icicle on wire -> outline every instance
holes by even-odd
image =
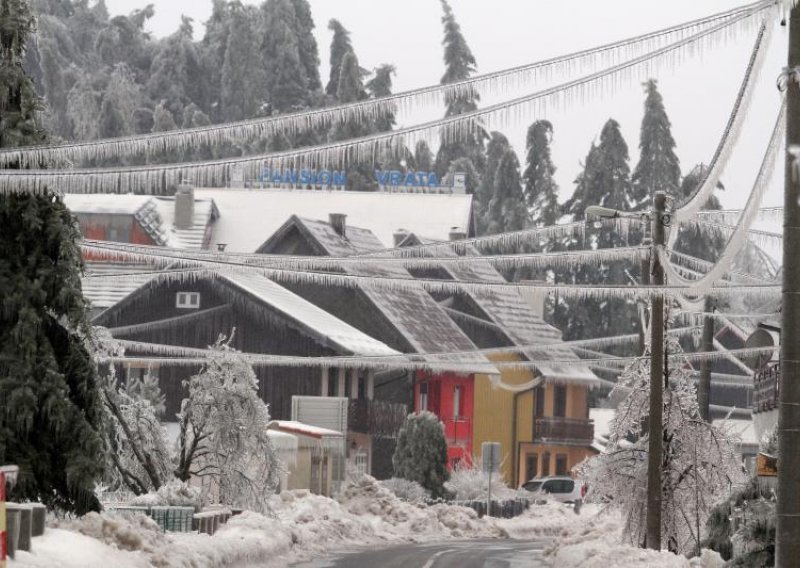
[[[696,257],[679,252],[675,250],[669,250],[669,256],[677,259],[680,263],[673,263],[676,269],[683,270],[693,276],[700,277],[716,264]],[[733,282],[747,282],[773,284],[781,283],[775,278],[766,278],[747,273],[734,271],[729,271],[726,278]]]
[[[353,288],[367,286],[392,290],[421,289],[434,293],[485,293],[495,291],[511,292],[509,291],[536,290],[546,293],[556,293],[565,298],[628,298],[648,300],[654,297],[671,297],[675,295],[702,293],[711,297],[727,297],[737,294],[754,296],[764,299],[772,299],[781,288],[777,285],[729,285],[699,289],[680,285],[652,286],[606,285],[570,285],[539,283],[500,283],[470,280],[443,280],[408,277],[346,274],[258,267],[232,266],[220,263],[178,260],[185,268],[153,273],[151,280],[145,285],[152,286],[167,282],[193,282],[204,279],[215,278],[229,274],[233,277],[237,274],[259,274],[271,280],[281,283]],[[130,253],[115,251],[114,258],[122,258],[141,263],[147,261],[176,262],[173,258],[153,254]],[[100,279],[109,280],[130,278],[130,274],[98,274],[85,274],[84,279]]]
[[[522,267],[545,268],[551,269],[604,264],[613,261],[641,262],[650,255],[650,247],[636,246],[594,250],[545,253],[528,253],[486,256],[411,257],[323,257],[268,255],[238,255],[234,253],[199,253],[178,249],[157,250],[165,247],[142,248],[147,252],[156,252],[169,257],[181,260],[222,263],[241,266],[321,271],[337,270],[341,268],[364,266],[400,266],[410,269],[433,269],[441,266],[458,268],[486,262],[501,270]],[[113,255],[113,251],[137,252],[136,247],[118,246],[114,243],[99,241],[85,241],[82,246],[87,252]]]
[[[727,239],[736,229],[735,225],[721,224],[708,221],[698,218],[682,221],[683,226],[692,226],[705,236],[723,236]],[[747,232],[746,236],[749,241],[759,246],[782,246],[783,235],[780,233],[749,228]],[[760,215],[760,209],[756,216]]]
[[[264,367],[306,368],[311,367],[361,369],[424,370],[449,371],[471,373],[487,373],[488,368],[517,370],[536,369],[549,366],[584,367],[599,365],[614,365],[627,366],[636,362],[649,360],[650,356],[642,356],[611,358],[607,357],[588,359],[547,359],[520,361],[486,361],[485,365],[476,369],[476,364],[431,360],[425,360],[427,354],[417,354],[418,360],[401,360],[371,357],[350,357],[346,359],[335,357],[278,356],[241,353],[242,358],[253,366]],[[216,351],[170,346],[156,346],[147,347],[148,344],[140,344],[132,349],[166,354],[164,357],[125,356],[115,357],[99,357],[100,362],[145,362],[157,365],[200,365],[218,355]],[[685,361],[694,362],[718,360],[729,355],[742,356],[754,356],[771,353],[775,347],[759,347],[732,350],[725,352],[716,351],[668,354],[669,361]],[[588,380],[576,378],[575,383]],[[176,354],[171,356],[166,355],[169,351]]]
[[[670,261],[669,256],[664,248],[659,248],[657,252],[661,264],[665,271],[668,280],[698,288],[702,288],[713,284],[728,272],[736,255],[740,252],[746,241],[747,232],[750,228],[758,212],[762,199],[768,188],[782,142],[785,129],[786,104],[784,99],[781,105],[775,125],[761,165],[746,205],[741,216],[722,253],[712,268],[698,280],[693,280],[685,278],[677,271]]]
[[[703,210],[696,212],[694,216],[701,221],[726,225],[732,225],[741,215],[743,210],[737,209],[735,210]],[[770,224],[781,224],[783,217],[783,206],[779,207],[768,207],[760,208],[758,212],[758,221]],[[693,220],[687,220],[689,223]]]
[[[765,20],[761,26],[750,56],[744,77],[722,136],[703,178],[691,195],[673,209],[672,217],[674,226],[669,235],[668,246],[672,248],[678,235],[678,227],[681,222],[690,218],[702,208],[711,196],[729,159],[741,131],[743,123],[754,94],[756,82],[754,78],[759,76],[765,62],[769,44],[772,36],[772,28]]]
[[[89,160],[129,157],[172,151],[182,151],[202,145],[242,144],[252,140],[268,138],[278,133],[299,133],[333,126],[342,123],[379,119],[399,111],[411,109],[421,104],[440,104],[452,97],[457,97],[477,92],[491,94],[504,93],[513,88],[526,88],[540,83],[554,74],[592,68],[600,61],[609,65],[620,63],[619,58],[630,58],[644,49],[650,49],[697,32],[708,26],[729,20],[745,14],[758,12],[771,6],[773,2],[763,0],[643,35],[549,59],[481,75],[445,85],[434,85],[365,101],[282,115],[166,132],[46,146],[13,148],[0,150],[0,167],[16,165],[26,168],[45,168],[62,163],[84,163]]]
[[[221,186],[230,178],[234,167],[241,167],[248,177],[255,178],[263,167],[282,168],[288,165],[304,167],[328,166],[342,168],[348,164],[373,162],[382,151],[394,151],[403,147],[412,147],[420,140],[431,141],[439,136],[445,143],[460,139],[479,128],[502,129],[512,109],[519,115],[524,109],[533,116],[546,116],[548,100],[562,105],[570,102],[567,97],[582,93],[604,80],[610,89],[618,86],[620,73],[631,79],[638,68],[649,74],[651,61],[667,55],[682,54],[683,49],[705,41],[734,25],[752,19],[759,11],[745,13],[694,35],[601,71],[528,95],[467,113],[436,120],[416,126],[356,139],[261,155],[190,163],[112,168],[61,170],[0,170],[0,193],[16,192],[42,194],[52,190],[68,193],[89,193],[112,190],[119,193],[164,193],[171,187],[188,179],[201,186]]]

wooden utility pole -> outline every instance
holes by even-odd
[[[704,421],[710,422],[710,401],[711,379],[712,361],[709,359],[704,359],[701,364],[700,378],[697,391],[700,414]],[[710,315],[705,315],[702,336],[702,351],[707,352],[713,351],[714,327],[714,318]],[[711,313],[714,307],[714,303],[710,298],[706,298],[704,306],[704,310],[707,314]]]
[[[795,256],[800,252],[800,174],[795,165],[793,157],[787,154],[785,170],[782,311],[780,363],[780,387],[778,429],[779,450],[776,549],[776,568],[786,568],[797,566],[800,559],[800,263]],[[800,66],[800,7],[794,6],[790,11],[788,20],[789,32],[788,62],[787,66],[789,74],[786,83],[786,149],[800,145],[800,88],[795,70]]]
[[[651,343],[650,396],[648,427],[648,470],[646,531],[646,544],[649,549],[661,550],[662,477],[663,457],[663,399],[664,377],[664,297],[658,294],[652,298],[650,318]],[[653,262],[652,282],[654,286],[664,286],[664,271],[659,261],[657,252],[665,243],[665,233],[664,216],[666,208],[666,193],[657,191],[654,196],[654,208],[652,218]]]

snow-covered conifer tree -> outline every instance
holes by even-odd
[[[270,418],[267,405],[259,398],[257,379],[251,366],[221,338],[213,348],[216,353],[199,373],[185,382],[189,395],[183,402],[180,417],[179,451],[177,476],[182,480],[187,480],[192,476],[209,479],[204,499],[213,498],[211,492],[216,490],[222,503],[261,512],[268,510],[268,500],[278,486],[282,468],[268,437]]]
[[[399,433],[396,448],[392,459],[395,476],[419,483],[423,487],[430,492],[432,497],[437,498],[444,496],[444,484],[449,477],[446,465],[447,461],[447,446],[444,434],[444,427],[435,414],[428,412],[409,415]]]
[[[664,392],[663,422],[662,515],[662,540],[670,550],[682,553],[695,553],[702,538],[701,529],[714,505],[727,496],[731,486],[744,480],[743,470],[735,449],[735,436],[704,421],[700,416],[695,389],[683,365],[670,362],[669,387]],[[643,545],[646,531],[646,504],[648,453],[647,419],[649,410],[649,360],[645,357],[632,364],[620,377],[617,388],[629,393],[616,410],[606,451],[585,463],[580,469],[589,486],[589,497],[596,500],[608,500],[609,506],[621,510],[625,518],[624,538],[634,545]],[[670,341],[669,353],[678,353],[681,349],[676,341]]]
[[[530,127],[527,134],[527,164],[523,176],[525,186],[524,193],[531,219],[535,226],[543,226],[554,225],[560,215],[560,211],[558,203],[558,186],[554,178],[556,169],[552,161],[550,146],[553,130],[553,126],[548,120],[537,120]]]

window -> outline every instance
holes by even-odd
[[[462,387],[459,385],[454,386],[453,400],[453,418],[459,418],[461,414],[461,393]]]
[[[526,461],[526,474],[525,478],[530,480],[536,477],[538,472],[538,454],[528,454]]]
[[[545,452],[542,456],[542,463],[541,476],[546,476],[550,475],[550,452]]]
[[[418,408],[419,412],[428,411],[428,383],[421,383],[419,386],[419,401]]]
[[[554,388],[554,417],[565,417],[566,415],[567,391],[567,387],[565,386],[556,385]]]
[[[544,415],[545,393],[545,389],[541,386],[535,388],[535,417],[541,417]]]
[[[555,475],[567,475],[567,454],[556,454],[555,468],[556,467]]]
[[[368,456],[365,452],[360,452],[355,455],[354,460],[354,464],[357,471],[362,474],[368,474]]]
[[[198,309],[200,306],[200,294],[196,292],[178,292],[176,296],[176,307],[182,309]]]

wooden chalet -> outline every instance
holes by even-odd
[[[229,273],[210,276],[183,283],[150,281],[99,315],[93,323],[109,328],[114,337],[134,341],[205,349],[217,340],[220,334],[233,335],[232,347],[248,353],[308,356],[383,356],[398,353],[394,350],[268,279],[253,273]],[[273,419],[291,419],[291,396],[296,395],[326,396],[333,388],[345,393],[357,391],[370,399],[376,379],[374,372],[351,371],[346,381],[344,370],[328,370],[315,367],[280,367],[255,365],[260,395],[269,405]],[[167,399],[167,420],[172,421],[186,392],[181,382],[198,371],[199,366],[160,364],[149,363],[149,372],[158,375],[160,385]],[[139,369],[127,368],[127,373],[146,373],[148,365],[142,365]],[[329,377],[338,378],[338,384],[329,381]],[[135,348],[128,353],[136,355]]]
[[[433,381],[461,388],[460,406],[450,409],[451,414],[445,424],[450,466],[462,460],[471,460],[473,450],[471,425],[459,419],[472,402],[471,386],[476,374],[497,374],[496,370],[483,355],[468,353],[477,347],[446,312],[422,287],[409,289],[388,289],[365,285],[354,288],[328,287],[293,283],[290,288],[298,294],[371,336],[379,339],[402,353],[455,353],[450,360],[458,372],[439,372],[429,375]],[[256,251],[265,254],[286,254],[342,257],[380,251],[386,249],[371,230],[347,225],[344,214],[330,214],[328,221],[312,220],[293,215]],[[401,372],[394,379],[376,385],[376,398],[411,406],[413,393],[413,373]],[[395,278],[410,278],[410,274],[401,266],[363,264],[356,266],[350,265],[341,271],[361,276]],[[367,440],[352,433],[350,443],[367,444]],[[430,397],[433,410],[437,394],[432,390]],[[465,365],[473,372],[464,373]]]
[[[572,468],[592,453],[593,425],[589,418],[588,389],[599,385],[598,379],[562,341],[562,333],[542,320],[543,298],[527,300],[518,292],[506,290],[486,292],[465,290],[461,293],[436,297],[446,312],[480,348],[547,346],[545,351],[518,350],[488,355],[493,362],[528,360],[536,363],[534,370],[501,368],[500,379],[515,390],[497,388],[488,377],[477,377],[474,383],[472,414],[459,417],[459,421],[472,423],[473,446],[477,448],[485,441],[500,442],[504,459],[501,470],[507,482],[514,487],[536,476],[568,474]],[[413,271],[418,276],[468,282],[507,283],[504,277],[486,261],[474,261],[469,264],[441,266],[438,270]],[[430,391],[439,392],[439,407],[434,409],[445,420],[450,419],[450,399],[461,396],[457,385],[450,385],[424,375],[417,375],[415,408],[430,407]],[[407,232],[399,242],[399,246],[412,246],[431,241]],[[452,240],[466,237],[457,227],[451,234]],[[443,256],[441,248],[437,248],[436,255]],[[452,250],[447,256],[458,257]]]

